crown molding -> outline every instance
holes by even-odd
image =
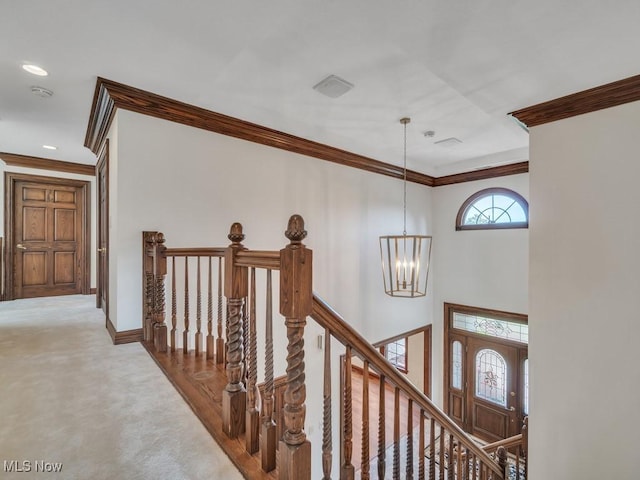
[[[86,164],[80,164],[76,163],[29,156],[2,152],[0,152],[0,157],[7,165],[56,171],[67,173],[72,173],[91,176],[95,176],[95,166]]]
[[[524,173],[529,171],[529,161],[525,161],[512,164],[486,168],[462,173],[449,175],[435,178],[434,183],[435,187],[454,184],[474,181]]]
[[[593,88],[565,96],[509,113],[528,127],[531,127],[575,116],[640,100],[640,74],[628,78]]]
[[[289,134],[181,102],[149,92],[99,77],[97,81],[90,117],[85,138],[85,145],[97,155],[98,150],[105,139],[116,110],[123,109],[245,140],[351,167],[395,178],[402,179],[404,174],[403,168],[377,160]],[[407,181],[430,186],[434,185],[434,177],[407,169]]]

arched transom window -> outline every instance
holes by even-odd
[[[528,203],[522,196],[511,190],[503,188],[491,188],[477,192],[465,201],[459,211],[456,220],[456,230],[489,229],[512,228],[528,228]]]

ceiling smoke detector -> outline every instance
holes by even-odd
[[[462,143],[462,141],[454,137],[450,137],[445,139],[434,142],[434,144],[445,147],[453,147],[458,145]]]
[[[54,92],[50,90],[43,87],[37,86],[31,86],[30,89],[32,93],[43,98],[48,98],[52,96]]]
[[[353,88],[354,85],[343,79],[334,75],[330,75],[321,81],[312,88],[318,92],[331,98],[337,98],[343,95]]]

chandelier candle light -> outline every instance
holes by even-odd
[[[404,155],[403,174],[404,190],[403,205],[404,209],[403,234],[397,235],[379,236],[385,294],[396,297],[421,297],[426,295],[428,272],[432,240],[432,236],[416,235],[407,235],[406,228],[406,220],[407,170],[406,166],[407,148],[406,131],[410,118],[406,117],[399,120],[404,127]]]

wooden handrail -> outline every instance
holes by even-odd
[[[177,257],[182,257],[187,256],[192,257],[205,256],[220,257],[224,257],[225,252],[227,248],[205,247],[193,247],[191,248],[167,248],[164,254],[168,257],[172,256]]]
[[[507,449],[521,445],[523,441],[523,434],[518,434],[513,436],[491,443],[485,445],[481,447],[485,452],[490,453],[496,450],[500,447],[504,447]]]
[[[503,479],[504,475],[498,464],[455,423],[427,397],[421,392],[403,375],[382,356],[377,349],[348,324],[325,302],[314,293],[311,317],[322,327],[328,329],[332,336],[346,346],[351,346],[352,351],[368,361],[370,366],[380,375],[384,375],[387,381],[400,388],[407,396],[411,400],[438,422],[459,438],[467,440],[465,448],[476,456],[477,460],[482,461],[498,478]]]
[[[257,268],[269,269],[276,270],[280,269],[280,251],[268,251],[244,250],[236,253],[235,259],[236,265],[240,267]]]

